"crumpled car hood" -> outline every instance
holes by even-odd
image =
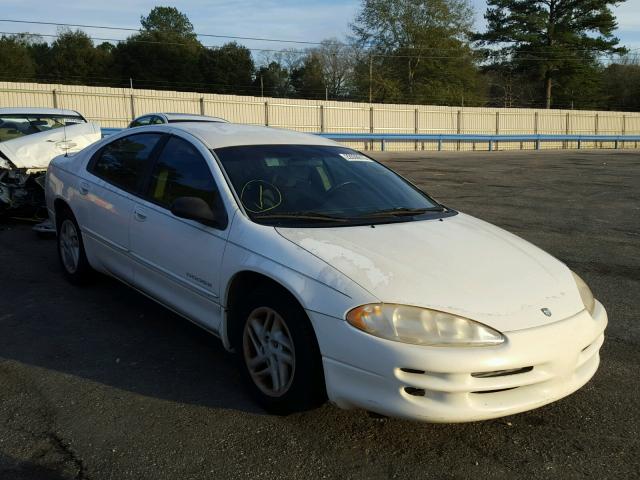
[[[383,302],[415,305],[452,313],[476,320],[502,331],[512,331],[539,326],[561,320],[577,313],[584,308],[570,270],[558,260],[522,239],[488,223],[463,214],[443,219],[407,222],[370,226],[323,228],[276,228],[281,235],[336,268]],[[543,308],[551,310],[551,316],[544,315]]]
[[[17,169],[24,169],[43,170],[47,168],[51,160],[57,156],[67,153],[76,153],[101,138],[101,131],[99,125],[88,122],[49,131],[15,138],[0,143],[0,151]]]

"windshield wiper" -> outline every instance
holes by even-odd
[[[266,219],[267,220],[294,220],[317,221],[333,221],[344,222],[349,220],[348,218],[313,212],[307,212],[303,211],[303,212],[278,213],[259,215],[254,216],[255,219],[260,220]]]
[[[418,215],[429,212],[442,212],[446,211],[446,208],[439,206],[423,208],[416,208],[396,207],[377,211],[361,215],[356,218],[369,218],[385,216],[409,216]]]

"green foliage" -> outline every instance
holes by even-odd
[[[199,57],[199,67],[203,82],[208,86],[206,90],[215,91],[221,93],[235,93],[244,91],[253,81],[253,75],[255,68],[251,53],[247,48],[236,43],[232,42],[225,45],[219,48],[201,49]]]
[[[102,77],[105,73],[104,56],[95,48],[91,39],[86,33],[81,31],[62,30],[58,32],[58,37],[44,56],[43,64],[39,66],[39,74],[49,75],[56,79],[67,79],[67,83],[82,84],[93,83],[96,77]]]
[[[22,77],[29,80],[33,78],[36,70],[35,64],[30,54],[28,45],[18,36],[2,36],[0,39],[0,67],[2,75],[14,76],[18,79]]]
[[[202,47],[193,31],[193,26],[186,16],[173,7],[154,7],[147,16],[141,17],[142,30],[128,38],[126,42],[118,44],[113,53],[114,71],[122,78],[134,78],[151,88],[164,89],[176,89],[177,85],[186,84],[186,89],[198,90],[202,81],[202,76],[199,69],[199,59]]]
[[[158,33],[168,37],[178,38],[190,41],[195,41],[196,39],[192,24],[186,15],[174,7],[154,7],[147,16],[141,16],[140,21],[144,31],[148,33]]]
[[[482,83],[479,79],[475,56],[467,40],[473,21],[473,13],[466,0],[363,0],[361,11],[352,27],[357,44],[365,50],[355,68],[357,89],[361,97],[368,96],[370,87],[373,101],[417,103],[448,103],[459,104],[465,100],[478,101],[482,95]]]
[[[581,91],[590,85],[588,75],[597,75],[598,55],[604,53],[623,53],[625,49],[618,47],[619,39],[612,35],[617,25],[610,6],[620,3],[620,0],[488,0],[488,8],[485,15],[488,24],[486,32],[474,36],[481,44],[495,46],[511,65],[513,70],[526,73],[529,78],[540,83],[539,98],[543,97],[548,109],[553,105],[552,89],[554,85],[560,86],[555,104],[566,102],[570,91]]]
[[[326,87],[322,62],[318,54],[312,51],[305,57],[301,66],[292,70],[291,75],[291,83],[296,92],[299,97],[313,99],[321,99],[325,98],[326,92]]]
[[[613,64],[609,66],[604,70],[601,84],[603,100],[603,106],[613,110],[636,111],[640,111],[640,59],[637,57],[626,57],[619,63]]]
[[[272,61],[268,65],[264,65],[259,68],[255,75],[254,86],[258,94],[264,91],[264,96],[279,97],[284,97],[292,93],[289,71],[283,67],[278,62]]]
[[[363,0],[352,27],[353,36],[347,45],[333,38],[305,51],[285,50],[264,58],[257,69],[250,49],[234,42],[212,48],[203,47],[188,17],[174,7],[156,7],[140,18],[141,30],[116,45],[106,42],[96,45],[83,31],[59,30],[57,39],[49,45],[39,36],[20,34],[0,37],[0,74],[3,79],[128,87],[130,77],[135,87],[265,96],[366,101],[404,103],[515,107],[538,107],[547,104],[564,108],[640,109],[640,68],[637,59],[628,58],[605,67],[600,60],[601,54],[620,54],[625,52],[614,35],[616,23],[610,7],[619,0],[488,0],[487,32],[472,35],[473,12],[467,0]]]

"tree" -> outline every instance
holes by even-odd
[[[466,100],[479,101],[481,96],[477,69],[468,38],[473,23],[473,14],[467,0],[363,0],[361,10],[352,26],[356,43],[362,50],[360,60],[356,66],[356,83],[361,94],[366,95],[372,100],[402,102],[436,102],[457,103]]]
[[[614,110],[633,111],[640,111],[640,58],[637,56],[628,56],[623,58],[618,62],[610,64],[603,72],[601,85],[604,99],[604,106]]]
[[[254,87],[261,95],[276,97],[284,97],[290,94],[292,90],[290,80],[289,71],[276,61],[271,61],[268,65],[264,65],[259,68],[255,74]]]
[[[353,47],[340,42],[336,39],[329,39],[321,42],[321,46],[314,51],[321,64],[325,85],[331,98],[335,98],[346,97],[352,89],[353,85],[353,77],[356,51]]]
[[[0,74],[4,77],[9,76],[20,79],[25,78],[31,79],[36,72],[36,68],[30,53],[28,46],[20,36],[3,36],[0,39],[0,63],[1,67]]]
[[[301,66],[292,70],[291,75],[291,83],[298,96],[308,99],[321,99],[325,97],[326,91],[326,85],[324,75],[322,62],[317,52],[312,51],[305,57]]]
[[[488,23],[487,32],[474,36],[481,44],[496,46],[501,54],[507,56],[517,69],[524,71],[543,82],[546,108],[551,108],[553,101],[552,93],[554,84],[561,86],[571,83],[580,84],[579,77],[583,77],[582,84],[589,79],[583,75],[592,73],[591,69],[596,68],[598,55],[605,53],[624,53],[625,49],[617,46],[620,41],[613,34],[617,24],[610,7],[625,0],[488,0],[488,7],[485,16]]]
[[[176,89],[179,84],[190,84],[187,89],[198,90],[201,86],[202,78],[199,67],[199,59],[202,46],[193,31],[193,27],[186,16],[173,7],[156,7],[146,16],[141,17],[142,30],[118,45],[113,52],[114,67],[119,76],[125,79],[132,78],[151,88],[166,89]]]
[[[174,7],[154,7],[147,16],[141,16],[140,21],[144,31],[148,33],[157,33],[164,34],[185,40],[195,41],[196,37],[192,24],[187,16]]]
[[[199,66],[203,81],[210,86],[211,91],[223,93],[246,94],[253,81],[254,65],[251,53],[246,47],[240,45],[235,42],[230,42],[218,48],[203,48],[200,53],[199,62]]]
[[[58,36],[51,46],[44,61],[44,68],[40,70],[43,74],[51,75],[56,79],[75,84],[84,84],[93,83],[97,80],[102,80],[105,70],[105,58],[98,53],[90,37],[85,32],[78,30],[74,31],[63,29],[58,31]]]

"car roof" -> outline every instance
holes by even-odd
[[[56,115],[79,116],[83,116],[76,111],[72,110],[50,108],[0,108],[0,115],[8,115],[15,114],[22,115],[26,114],[41,115]]]
[[[228,123],[182,122],[155,126],[157,128],[180,130],[191,134],[204,143],[207,148],[214,149],[232,146],[255,145],[276,145],[280,144],[340,146],[340,144],[328,139],[315,135],[283,129],[260,126]],[[153,130],[153,126],[137,128]]]
[[[154,115],[162,116],[169,122],[182,122],[189,121],[212,122],[228,122],[225,119],[217,117],[203,115],[193,114],[178,113],[164,112],[158,112],[154,113],[150,113],[136,117],[139,118],[146,117]]]

